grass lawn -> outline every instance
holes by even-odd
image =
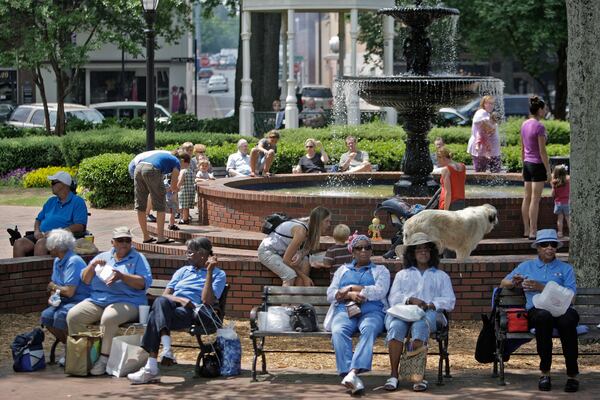
[[[52,194],[51,188],[31,188],[27,189],[19,187],[0,186],[0,205],[8,205],[27,206],[42,207],[43,205]]]

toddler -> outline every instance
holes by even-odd
[[[166,191],[166,212],[170,213],[168,228],[170,230],[179,230],[179,227],[175,223],[175,215],[178,209],[178,205],[177,192],[171,192],[170,190],[171,186],[171,182],[170,175],[167,175],[164,180],[164,183]]]
[[[352,261],[352,255],[349,251],[347,241],[351,233],[350,228],[344,224],[339,224],[334,227],[333,233],[333,237],[335,241],[334,245],[328,248],[321,264],[315,267],[330,268],[330,277],[332,278],[337,268],[344,264]]]
[[[554,198],[554,212],[557,216],[557,227],[558,237],[563,237],[563,220],[566,220],[568,226],[570,226],[570,209],[569,204],[570,182],[570,178],[567,173],[567,167],[564,165],[558,165],[553,169],[551,182],[552,188],[552,194]]]
[[[179,224],[190,224],[191,220],[190,213],[190,208],[194,208],[195,196],[194,174],[191,168],[190,161],[190,155],[184,152],[181,158],[181,169],[177,186],[179,191],[179,206],[181,210],[181,219],[179,220]]]
[[[194,170],[198,171],[200,160],[205,159],[208,161],[209,168],[208,171],[212,173],[212,166],[206,154],[206,146],[202,144],[197,144],[195,145],[194,146],[193,151],[195,158],[196,169]]]
[[[207,182],[209,180],[213,180],[215,179],[213,174],[209,172],[210,162],[206,159],[201,159],[199,162],[198,167],[199,169],[196,175],[195,181],[197,185],[200,184]]]

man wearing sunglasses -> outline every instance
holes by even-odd
[[[37,216],[34,225],[34,232],[16,240],[13,249],[13,257],[24,257],[31,254],[35,256],[45,255],[49,254],[45,245],[46,241],[46,234],[55,229],[65,229],[70,231],[77,237],[85,232],[88,219],[88,211],[84,200],[80,197],[71,191],[72,178],[68,172],[60,171],[55,174],[47,177],[51,184],[53,196],[48,199],[40,212]]]
[[[561,341],[568,377],[564,388],[565,392],[576,392],[580,386],[576,378],[579,372],[577,360],[578,354],[577,325],[579,321],[579,314],[570,306],[562,316],[554,317],[549,311],[536,307],[538,298],[534,296],[542,292],[546,284],[551,281],[569,289],[576,293],[576,282],[574,270],[571,265],[556,258],[556,251],[563,245],[558,239],[556,229],[545,229],[537,231],[537,236],[532,247],[537,249],[538,257],[520,264],[503,279],[500,286],[504,288],[521,288],[525,291],[526,305],[528,312],[529,328],[535,328],[538,355],[540,356],[540,365],[541,375],[538,385],[540,391],[551,391],[551,385],[550,371],[552,360],[552,345],[553,329],[557,330]]]

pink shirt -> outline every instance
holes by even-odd
[[[483,134],[480,130],[482,121],[490,121],[490,114],[484,109],[480,109],[473,115],[472,134],[468,143],[467,152],[473,156],[478,157],[496,157],[501,155],[499,138],[498,127],[496,124],[496,129],[494,133],[490,135]],[[478,151],[476,145],[479,138],[485,145]]]
[[[562,205],[568,205],[569,203],[570,183],[568,179],[567,181],[564,185],[560,186],[554,188],[554,200],[555,204]]]
[[[540,152],[540,149],[538,141],[538,136],[543,136],[547,141],[547,135],[545,127],[537,120],[533,118],[527,120],[522,124],[521,131],[521,135],[524,151],[524,162],[527,162],[539,164],[543,163]]]

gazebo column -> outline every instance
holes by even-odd
[[[295,54],[294,47],[295,29],[294,31],[295,23],[295,10],[288,10],[287,15],[287,31],[288,63],[288,69],[289,75],[287,81],[287,93],[285,111],[285,120],[286,128],[298,128],[298,113],[296,93],[296,82],[294,74],[294,68]]]
[[[239,127],[241,135],[252,136],[254,132],[253,100],[251,90],[251,85],[252,81],[250,75],[250,67],[251,63],[250,48],[251,29],[250,22],[250,12],[246,11],[242,11],[242,25],[241,29],[243,66],[243,73],[241,81],[240,113],[239,118]]]
[[[394,38],[395,34],[394,25],[394,18],[390,16],[384,16],[383,23],[384,51],[384,75],[389,76],[393,75],[394,51]],[[391,107],[384,107],[386,114],[386,122],[390,125],[397,125],[397,113],[395,109]]]
[[[350,76],[357,76],[357,46],[359,29],[358,22],[358,10],[352,8],[350,18],[351,18],[350,33],[351,45],[350,68]],[[347,117],[348,125],[360,125],[360,108],[358,92],[358,85],[353,85],[350,89],[348,95]]]
[[[281,29],[280,42],[282,45],[282,60],[284,60],[282,63],[282,72],[280,84],[281,84],[280,89],[281,87],[280,97],[281,99],[281,95],[284,95],[284,106],[285,104],[285,97],[287,97],[287,83],[288,75],[287,52],[287,13],[282,13],[281,16],[282,19],[281,24]]]

